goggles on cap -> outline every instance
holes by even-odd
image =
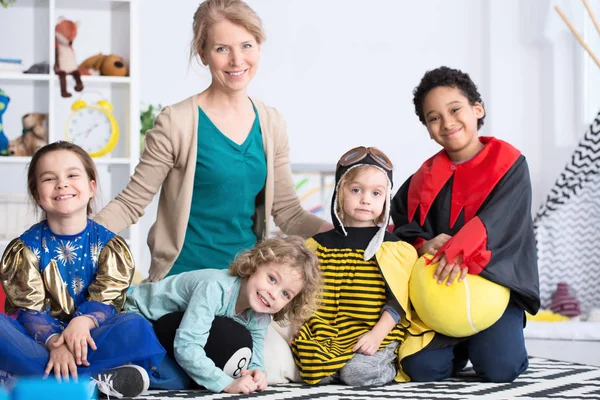
[[[340,166],[345,167],[350,166],[364,159],[366,156],[370,154],[373,160],[381,167],[389,171],[392,171],[393,167],[391,160],[380,150],[374,147],[367,147],[362,146],[351,149],[342,156],[337,165],[338,169]]]

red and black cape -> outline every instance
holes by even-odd
[[[417,172],[404,183],[393,198],[391,214],[395,225],[394,235],[418,247],[443,232],[453,237],[438,252],[443,252],[451,263],[460,256],[463,260],[462,266],[468,268],[470,274],[478,274],[511,290],[511,302],[533,314],[540,308],[539,287],[536,246],[531,215],[531,187],[528,167],[524,156],[515,148],[506,142],[490,137],[479,137],[485,146],[475,157],[465,163],[454,165],[443,150],[426,161]]]

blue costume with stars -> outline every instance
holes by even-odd
[[[164,354],[164,350],[158,341],[150,324],[140,315],[122,313],[126,293],[134,273],[133,259],[124,240],[92,220],[88,220],[86,228],[77,235],[60,235],[52,233],[46,220],[38,223],[10,243],[0,261],[0,281],[7,296],[5,308],[8,315],[0,314],[0,369],[15,375],[42,375],[49,360],[49,352],[45,345],[50,337],[61,334],[73,317],[88,316],[96,326],[90,331],[98,350],[88,349],[89,367],[78,366],[78,375],[93,375],[127,363],[133,363],[150,370],[160,362]]]

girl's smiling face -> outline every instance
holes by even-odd
[[[258,267],[257,269],[247,280],[243,281],[239,296],[236,305],[236,313],[240,313],[249,308],[258,313],[263,313],[274,314],[278,312],[290,302],[303,288],[303,281],[300,271],[285,264],[280,264],[270,263]]]

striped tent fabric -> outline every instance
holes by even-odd
[[[540,291],[543,308],[551,306],[552,297],[560,281],[568,284],[571,295],[576,297],[581,305],[581,312],[586,313],[592,308],[600,308],[600,291],[598,287],[600,280],[600,112],[595,119],[573,152],[571,158],[538,211],[534,220],[534,227],[536,235],[540,278]]]

